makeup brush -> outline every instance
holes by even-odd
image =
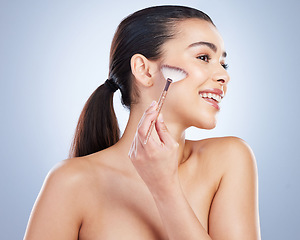
[[[161,110],[167,94],[167,92],[171,83],[173,82],[177,82],[187,77],[187,72],[180,68],[167,65],[163,65],[161,69],[163,75],[166,80],[166,84],[164,89],[159,99],[158,104],[157,110],[158,112],[158,116]],[[144,143],[145,145],[148,141],[150,137],[152,131],[154,127],[156,121],[157,121],[157,116],[156,119],[153,121],[152,122],[149,128],[146,137],[146,141],[145,139]]]

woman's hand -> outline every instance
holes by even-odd
[[[161,194],[169,189],[175,183],[179,183],[178,174],[178,149],[179,145],[171,136],[164,122],[161,114],[159,114],[158,119],[155,124],[155,129],[152,131],[156,131],[160,141],[156,141],[151,134],[147,143],[145,144],[146,135],[152,121],[156,119],[158,113],[157,110],[157,104],[155,100],[145,112],[138,125],[137,131],[131,146],[129,153],[129,157],[137,171],[148,187],[152,194]]]

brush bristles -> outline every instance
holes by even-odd
[[[166,80],[169,78],[170,79],[174,82],[176,82],[182,80],[187,77],[187,73],[182,69],[177,67],[167,66],[169,65],[164,65],[161,70],[163,75]]]

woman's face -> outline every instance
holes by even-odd
[[[216,28],[209,22],[199,19],[190,19],[182,21],[178,25],[179,32],[174,39],[167,41],[163,47],[163,57],[159,64],[162,65],[166,64],[184,69],[188,74],[187,78],[181,81],[171,84],[163,109],[163,113],[166,120],[178,120],[185,128],[193,126],[205,129],[211,129],[215,127],[216,123],[216,114],[221,110],[218,102],[225,95],[229,78],[226,68],[225,60],[226,54],[223,41]],[[212,94],[217,94],[217,101],[210,98],[216,96]]]

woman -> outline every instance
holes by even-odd
[[[197,141],[185,140],[185,131],[188,127],[193,126],[204,129],[213,129],[216,124],[216,115],[220,108],[218,102],[225,95],[229,78],[225,61],[226,54],[222,38],[210,18],[202,12],[191,8],[176,6],[160,6],[149,8],[136,12],[122,21],[116,32],[111,46],[110,59],[109,79],[94,92],[87,102],[80,117],[71,151],[71,158],[64,161],[51,171],[46,180],[34,207],[25,236],[25,240],[44,239],[78,239],[82,240],[97,239],[181,239],[231,239],[260,239],[257,194],[257,178],[255,158],[250,148],[243,140],[233,137],[214,138]],[[161,73],[161,68],[164,63],[184,69],[188,74],[184,80],[172,84],[149,141],[145,144],[146,135],[150,125],[158,115],[156,101],[159,97],[166,82]],[[121,91],[123,104],[130,109],[129,121],[123,135],[120,139],[117,121],[113,108],[113,93],[117,90]]]

